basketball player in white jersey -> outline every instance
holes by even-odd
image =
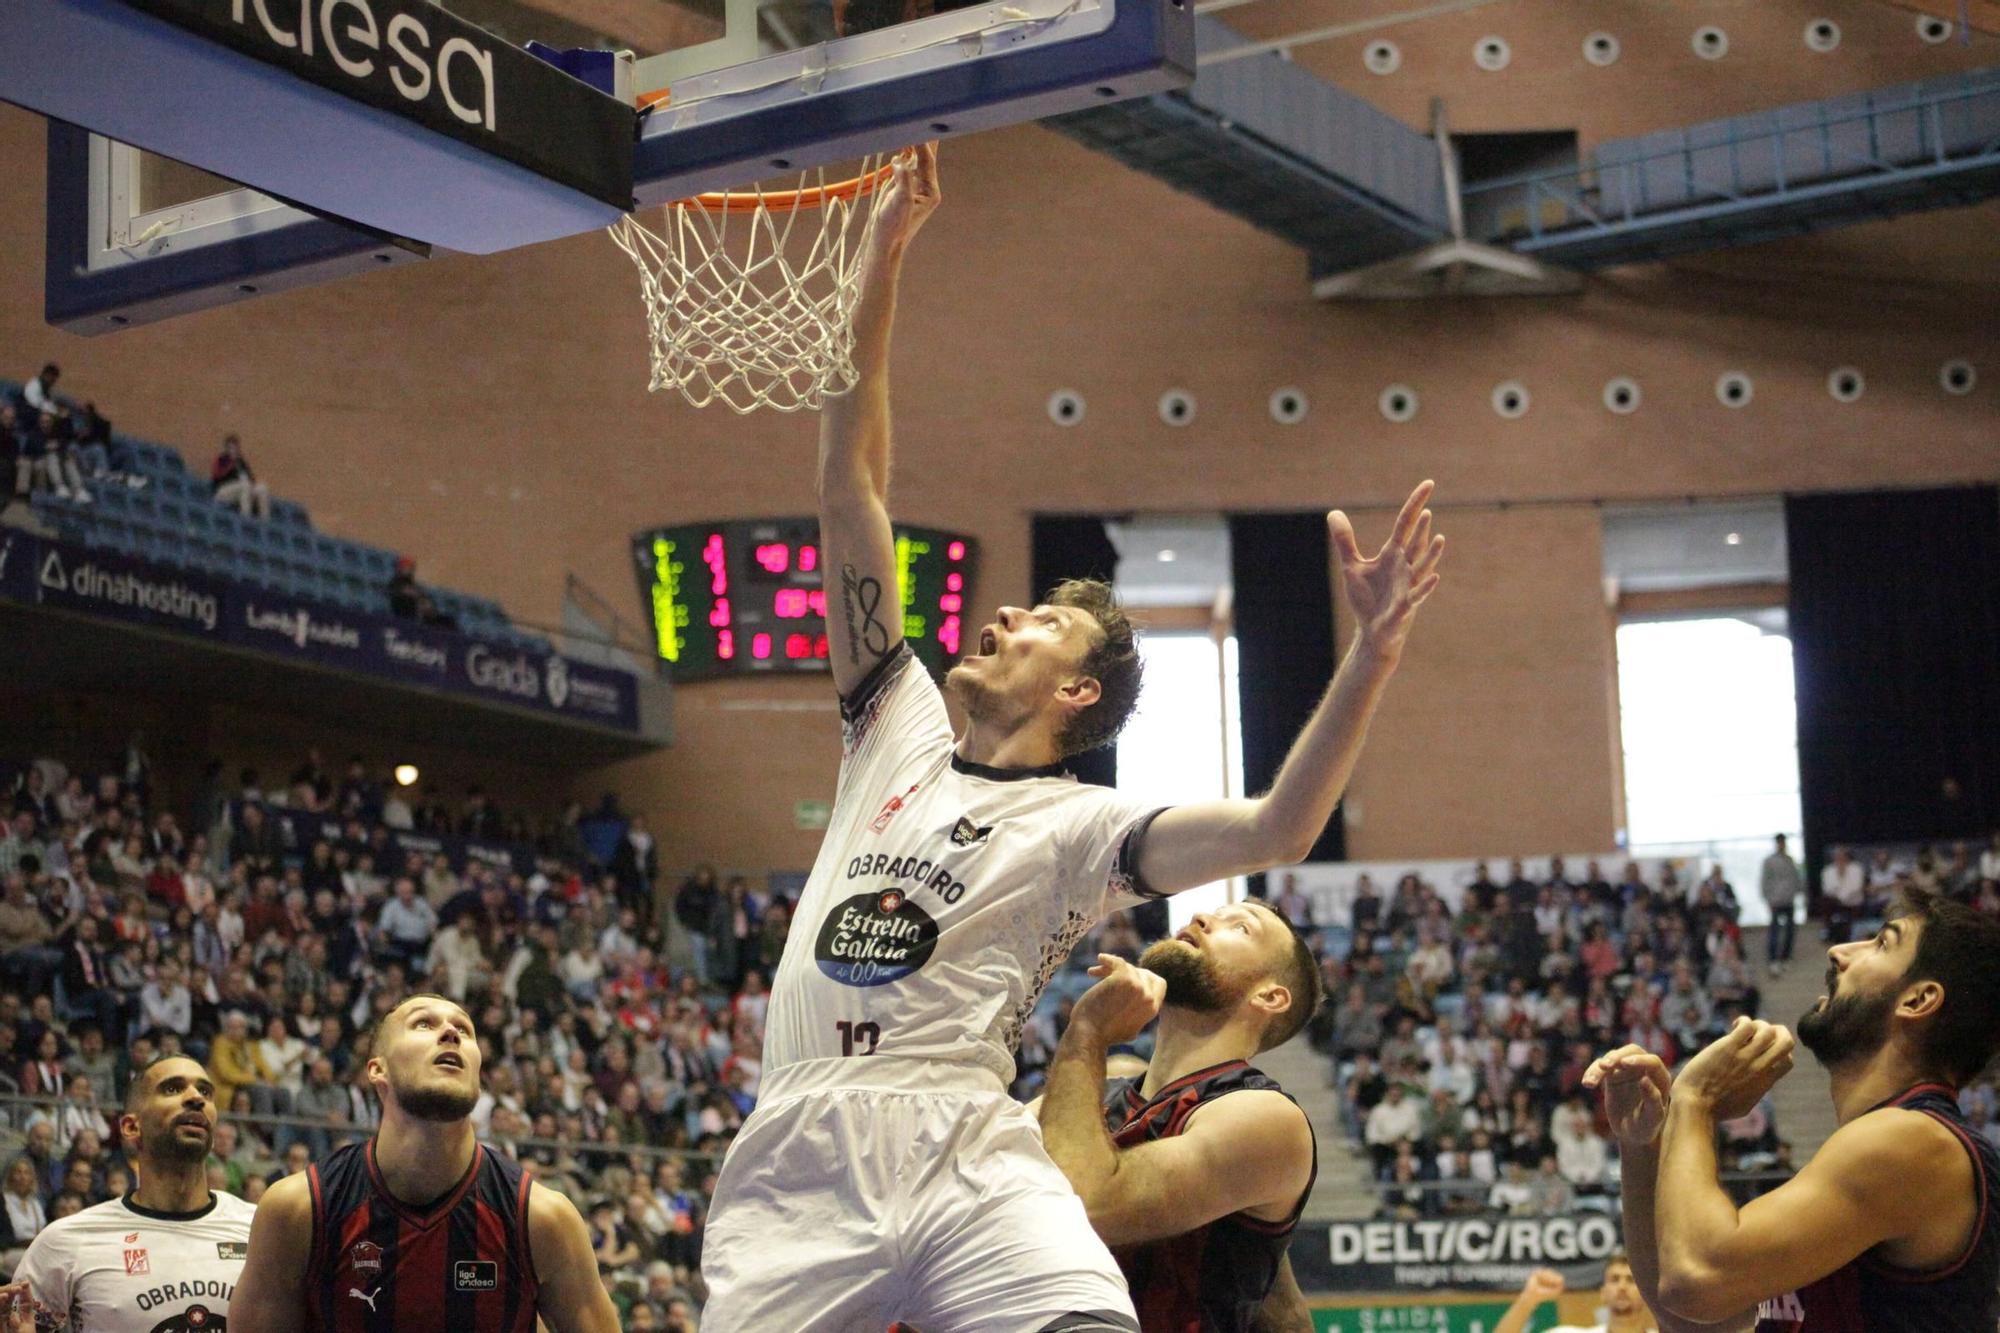
[[[1061,761],[1113,737],[1135,705],[1140,667],[1130,627],[1102,584],[1068,584],[1036,608],[1003,607],[945,683],[967,720],[955,738],[943,695],[902,641],[896,557],[886,501],[891,456],[886,363],[904,249],[940,199],[934,145],[904,157],[878,213],[854,325],[858,387],[823,411],[818,484],[832,670],[843,703],[844,745],[833,815],[772,986],[760,1101],[726,1157],[704,1245],[705,1333],[881,1330],[893,1319],[930,1333],[1137,1328],[1120,1272],[1042,1144],[1034,1118],[1006,1094],[1018,1032],[1051,974],[1095,921],[1135,902],[1301,858],[1326,825],[1359,754],[1369,718],[1399,658],[1417,609],[1435,587],[1443,539],[1432,536],[1428,482],[1409,497],[1382,552],[1365,559],[1344,516],[1329,516],[1355,630],[1349,655],[1267,796],[1152,810],[1065,776]]]
[[[253,1205],[208,1187],[206,1165],[217,1115],[211,1081],[200,1063],[180,1055],[157,1059],[134,1076],[117,1127],[138,1169],[138,1184],[132,1192],[51,1223],[35,1236],[9,1287],[0,1288],[12,1311],[9,1327],[19,1333],[41,1326],[76,1333],[194,1333],[225,1329],[230,1300],[247,1256]]]

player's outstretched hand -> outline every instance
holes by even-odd
[[[1737,1119],[1750,1113],[1775,1084],[1793,1068],[1794,1038],[1784,1026],[1740,1016],[1729,1031],[1685,1063],[1673,1086],[1675,1094],[1696,1096],[1710,1106],[1717,1122]]]
[[[1082,1024],[1110,1046],[1130,1041],[1156,1017],[1165,998],[1166,982],[1160,975],[1138,967],[1114,955],[1101,954],[1088,974],[1100,980],[1079,998],[1071,1014],[1071,1025]]]
[[[877,249],[900,254],[941,201],[937,157],[938,144],[933,141],[904,150],[896,155],[890,180],[878,187],[885,192],[876,212],[872,240]]]
[[[1566,1289],[1566,1282],[1562,1274],[1552,1269],[1543,1268],[1533,1271],[1523,1289],[1522,1295],[1542,1302],[1560,1297]]]
[[[1433,516],[1427,505],[1436,484],[1426,479],[1413,490],[1398,515],[1389,538],[1373,557],[1363,556],[1348,516],[1336,509],[1328,514],[1331,539],[1339,558],[1343,588],[1359,632],[1359,642],[1379,659],[1393,664],[1399,658],[1418,609],[1438,585],[1437,567],[1444,551],[1445,537],[1433,533]]]
[[[1661,1057],[1633,1044],[1620,1047],[1594,1061],[1581,1080],[1586,1089],[1603,1091],[1608,1122],[1619,1144],[1625,1147],[1643,1147],[1652,1144],[1663,1130],[1668,1099],[1674,1082]]]

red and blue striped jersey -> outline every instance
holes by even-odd
[[[308,1271],[308,1329],[316,1333],[471,1333],[535,1333],[537,1284],[527,1230],[530,1181],[516,1162],[479,1144],[465,1177],[443,1197],[425,1206],[406,1205],[389,1193],[376,1166],[373,1139],[335,1151],[325,1162],[307,1168],[314,1224]]]
[[[2000,1315],[2000,1226],[1994,1225],[1990,1193],[2000,1181],[2000,1153],[1965,1120],[1950,1086],[1925,1083],[1882,1105],[1930,1115],[1957,1136],[1971,1160],[1978,1211],[1976,1224],[1962,1253],[1949,1265],[1924,1273],[1893,1267],[1866,1254],[1805,1288],[1763,1301],[1760,1307],[1756,1333],[1990,1333]]]
[[[1239,1212],[1180,1236],[1112,1251],[1125,1275],[1142,1327],[1150,1333],[1242,1333],[1249,1329],[1272,1284],[1312,1187],[1310,1179],[1295,1208],[1283,1221],[1265,1221]],[[1166,1085],[1150,1100],[1139,1094],[1140,1079],[1109,1079],[1104,1106],[1107,1127],[1120,1149],[1180,1134],[1197,1108],[1231,1092],[1254,1089],[1284,1092],[1275,1080],[1239,1059],[1196,1071]]]

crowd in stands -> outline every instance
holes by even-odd
[[[1330,1003],[1310,1029],[1313,1042],[1332,1058],[1344,1118],[1370,1158],[1388,1216],[1484,1214],[1550,1215],[1603,1204],[1615,1165],[1599,1108],[1580,1083],[1596,1055],[1631,1040],[1674,1061],[1718,1036],[1738,1014],[1756,1014],[1760,990],[1743,954],[1737,894],[1717,871],[1687,886],[1669,864],[1652,883],[1631,863],[1614,883],[1592,862],[1574,879],[1558,857],[1534,879],[1517,860],[1499,880],[1480,862],[1455,911],[1433,885],[1410,873],[1385,893],[1363,876],[1347,921],[1335,923],[1322,962]],[[1725,1168],[1770,1166],[1781,1148],[1768,1104],[1725,1130]],[[1295,889],[1276,903],[1300,927],[1317,927]]]
[[[94,491],[114,484],[140,490],[148,483],[94,402],[76,402],[57,393],[62,369],[51,362],[14,392],[0,393],[0,513],[42,491],[85,506],[94,503]],[[273,494],[255,472],[236,433],[225,435],[210,470],[210,491],[214,501],[247,519],[270,520]],[[446,629],[458,629],[457,619],[440,608],[434,594],[416,579],[414,558],[404,555],[384,589],[392,615]]]
[[[1329,1004],[1309,1029],[1313,1043],[1330,1057],[1345,1122],[1369,1159],[1388,1217],[1484,1214],[1549,1215],[1608,1205],[1617,1165],[1600,1105],[1580,1088],[1594,1056],[1631,1041],[1678,1062],[1722,1034],[1737,1016],[1759,1012],[1758,974],[1745,958],[1737,894],[1717,866],[1691,886],[1666,862],[1651,881],[1631,862],[1613,882],[1592,861],[1574,878],[1556,857],[1544,873],[1531,878],[1517,859],[1498,880],[1480,862],[1455,911],[1433,885],[1410,873],[1385,892],[1362,875],[1347,921],[1316,923],[1308,898],[1291,886],[1273,900],[1294,925],[1320,939]],[[1839,849],[1825,867],[1820,912],[1831,943],[1874,928],[1899,892],[1909,887],[1948,893],[2000,915],[2000,833],[1983,854],[1957,843],[1944,855],[1926,846],[1910,858],[1876,850],[1862,861]],[[1793,1166],[1768,1098],[1748,1115],[1721,1127],[1722,1170],[1783,1178]],[[2000,1144],[2000,1091],[1990,1079],[1966,1089],[1963,1100],[1974,1121]]]
[[[90,485],[123,477],[114,454],[110,422],[98,413],[94,403],[73,404],[57,395],[56,388],[61,372],[56,364],[47,364],[16,393],[0,396],[0,481],[8,488],[0,500],[26,499],[33,491],[47,489],[64,499],[91,503]]]
[[[50,362],[15,392],[0,395],[0,477],[7,489],[0,496],[0,507],[43,490],[84,505],[93,502],[92,488],[114,483],[139,488],[147,484],[93,401],[78,402],[57,393],[62,368]],[[257,478],[243,452],[239,435],[226,434],[211,470],[211,491],[217,503],[238,510],[243,516],[269,520],[272,511],[269,488]]]
[[[480,1135],[578,1203],[591,1225],[602,1271],[632,1329],[691,1329],[702,1294],[697,1264],[709,1193],[722,1149],[753,1105],[760,1079],[767,976],[787,937],[789,904],[744,880],[699,870],[678,885],[659,883],[659,853],[642,819],[605,804],[548,821],[527,846],[508,839],[532,830],[475,788],[452,810],[434,792],[414,801],[353,760],[338,778],[312,753],[281,791],[265,791],[251,772],[234,789],[211,788],[184,811],[154,801],[146,758],[135,743],[122,763],[88,772],[42,757],[0,770],[0,1136],[7,1148],[0,1178],[0,1247],[10,1263],[46,1221],[120,1193],[131,1183],[114,1128],[129,1073],[157,1054],[182,1050],[206,1062],[225,1112],[211,1163],[212,1183],[255,1201],[271,1181],[370,1131],[377,1115],[364,1074],[369,1026],[411,992],[439,991],[461,1002],[478,1024],[486,1091],[473,1115]],[[455,846],[512,847],[512,858],[451,857],[426,850],[447,834]]]
[[[411,992],[436,990],[462,1002],[478,1024],[486,1090],[474,1114],[480,1135],[577,1202],[589,1221],[602,1272],[632,1329],[693,1329],[700,1305],[699,1249],[716,1165],[758,1095],[768,978],[787,941],[792,904],[769,886],[703,869],[669,880],[644,819],[605,802],[536,823],[471,787],[459,803],[385,783],[356,757],[337,775],[312,751],[276,791],[247,771],[231,786],[211,764],[205,789],[182,810],[155,799],[149,762],[136,739],[119,761],[91,771],[41,757],[0,767],[0,1267],[52,1219],[123,1192],[131,1182],[114,1127],[129,1074],[156,1054],[181,1050],[206,1061],[225,1111],[211,1163],[212,1183],[254,1201],[276,1179],[369,1132],[377,1116],[365,1074],[369,1025]],[[1330,1001],[1308,1032],[1332,1063],[1345,1120],[1371,1162],[1389,1216],[1536,1215],[1607,1206],[1617,1169],[1597,1105],[1578,1086],[1591,1058],[1629,1039],[1677,1061],[1759,1006],[1758,973],[1745,961],[1736,893],[1718,871],[1685,886],[1670,864],[1649,880],[1632,864],[1613,883],[1592,863],[1573,879],[1559,859],[1531,879],[1519,861],[1498,879],[1482,863],[1456,906],[1413,873],[1385,892],[1363,878],[1345,920],[1319,923],[1296,884],[1281,884],[1272,904],[1319,944]],[[1110,918],[1086,939],[1022,1034],[1017,1093],[1034,1092],[1098,950],[1134,958],[1165,926],[1156,911]],[[2000,910],[2000,835],[1987,852],[1888,856],[1836,930],[1866,929],[1900,883],[1923,883]],[[1769,1102],[1723,1128],[1724,1170],[1790,1170]],[[2000,1089],[1982,1082],[1964,1094],[1975,1122],[2000,1137]]]

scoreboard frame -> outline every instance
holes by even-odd
[[[657,671],[674,682],[774,674],[828,673],[824,575],[817,517],[799,516],[715,520],[659,526],[633,534],[632,548],[641,604],[645,611]],[[903,636],[934,676],[939,678],[963,655],[965,612],[977,564],[977,540],[967,535],[897,523],[893,528],[898,581],[904,608]]]

